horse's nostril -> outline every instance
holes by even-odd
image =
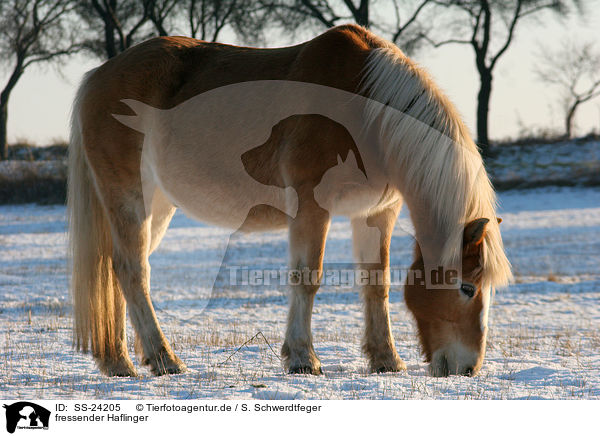
[[[467,376],[472,376],[473,374],[473,367],[469,367],[464,371],[464,375]]]

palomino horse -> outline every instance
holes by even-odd
[[[291,268],[322,274],[324,249],[331,215],[342,214],[352,219],[354,252],[358,266],[384,272],[384,279],[363,286],[366,325],[363,348],[372,371],[398,371],[406,368],[395,349],[389,321],[389,243],[403,200],[409,207],[418,242],[405,293],[408,306],[415,316],[423,350],[433,375],[476,374],[484,356],[491,289],[509,282],[510,272],[495,216],[495,196],[478,152],[458,114],[425,73],[413,64],[398,48],[356,25],[336,27],[303,45],[277,49],[256,49],[208,43],[184,37],[155,38],[132,48],[86,75],[74,103],[69,161],[69,205],[76,345],[84,351],[91,350],[101,370],[107,375],[136,376],[126,345],[126,306],[136,333],[136,352],[155,375],[184,372],[185,366],[172,350],[159,325],[150,298],[148,257],[159,243],[177,206],[199,219],[231,228],[251,231],[288,226]],[[320,374],[321,366],[312,344],[311,313],[319,281],[298,281],[291,285],[289,317],[282,354],[289,372]],[[443,267],[443,282],[429,278]],[[344,180],[354,173],[355,183]]]

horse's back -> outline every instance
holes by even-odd
[[[135,100],[157,109],[171,109],[205,92],[228,85],[244,82],[266,80],[287,80],[318,84],[353,92],[358,90],[365,63],[370,50],[386,43],[358,25],[339,26],[301,45],[270,49],[243,47],[207,42],[185,37],[162,37],[150,39],[127,50],[96,69],[86,80],[80,93],[79,114],[85,152],[97,178],[105,179],[109,190],[125,187],[133,193],[140,190],[140,168],[144,138],[141,133],[130,128],[115,119],[112,114],[131,115],[131,110],[122,100]],[[302,126],[306,136],[318,137],[319,123],[304,122]],[[315,144],[302,152],[323,155],[328,144]]]
[[[207,42],[180,36],[153,38],[137,45],[111,59],[95,70],[87,82],[88,92],[96,103],[104,101],[123,110],[120,99],[137,99],[151,106],[163,108],[172,107],[200,93],[229,84],[257,80],[294,80],[325,85],[355,92],[360,81],[360,75],[369,51],[385,43],[365,29],[354,25],[346,25],[334,28],[311,40],[295,46],[276,48],[254,48]]]

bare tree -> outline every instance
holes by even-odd
[[[189,34],[191,37],[214,42],[218,40],[219,35],[224,28],[228,25],[234,25],[239,13],[243,13],[253,5],[247,0],[186,0],[182,2],[184,9],[183,14],[188,24]]]
[[[147,12],[148,18],[154,26],[158,35],[163,36],[171,34],[185,34],[191,37],[213,42],[218,40],[223,30],[228,27],[243,39],[250,40],[267,27],[265,14],[269,10],[260,1],[254,0],[139,0]]]
[[[600,51],[595,46],[595,42],[576,43],[572,41],[568,41],[554,50],[547,47],[542,46],[538,58],[538,64],[535,71],[540,80],[545,83],[560,89],[565,118],[565,137],[570,138],[573,134],[575,114],[580,105],[591,100],[596,97],[600,96]]]
[[[272,12],[271,19],[287,31],[294,31],[303,26],[309,26],[313,28],[328,28],[345,22],[352,21],[363,26],[372,28],[403,48],[407,52],[414,50],[423,39],[423,35],[427,34],[429,29],[419,19],[424,13],[428,7],[434,5],[435,0],[386,0],[387,6],[381,2],[377,3],[377,11],[390,10],[393,14],[381,15],[374,14],[373,0],[261,0],[266,8]]]
[[[147,13],[149,19],[153,24],[159,36],[166,36],[170,34],[172,24],[175,20],[177,13],[177,6],[186,3],[179,0],[140,0]]]
[[[151,16],[151,7],[157,2],[153,0],[78,0],[76,9],[80,17],[88,26],[87,32],[88,36],[85,42],[85,47],[94,54],[102,58],[111,58],[130,47],[136,42],[144,39],[153,33],[149,30],[143,34],[145,24],[149,23]],[[152,9],[155,13],[159,12],[159,7]]]
[[[0,95],[0,159],[5,159],[8,153],[7,139],[8,104],[11,93],[27,68],[31,65],[55,60],[60,57],[72,54],[81,48],[75,37],[76,30],[68,20],[73,7],[72,1],[67,0],[2,0],[0,4],[0,54],[4,65],[10,70],[10,75]]]
[[[480,79],[480,85],[477,100],[477,140],[484,156],[489,155],[490,150],[489,145],[488,122],[493,79],[493,71],[499,60],[506,52],[515,38],[517,29],[524,18],[535,15],[546,10],[564,13],[568,10],[567,6],[572,3],[576,4],[578,0],[435,0],[438,5],[444,6],[457,12],[459,20],[447,27],[458,36],[437,41],[427,38],[436,47],[446,44],[465,44],[471,46],[475,55],[475,63]]]

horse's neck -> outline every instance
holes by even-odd
[[[407,193],[405,196],[405,202],[409,209],[412,222],[415,229],[415,237],[420,249],[425,265],[434,269],[445,264],[443,257],[446,247],[448,243],[456,233],[457,229],[448,223],[443,223],[436,213],[435,205],[429,203],[427,199],[414,194]]]

